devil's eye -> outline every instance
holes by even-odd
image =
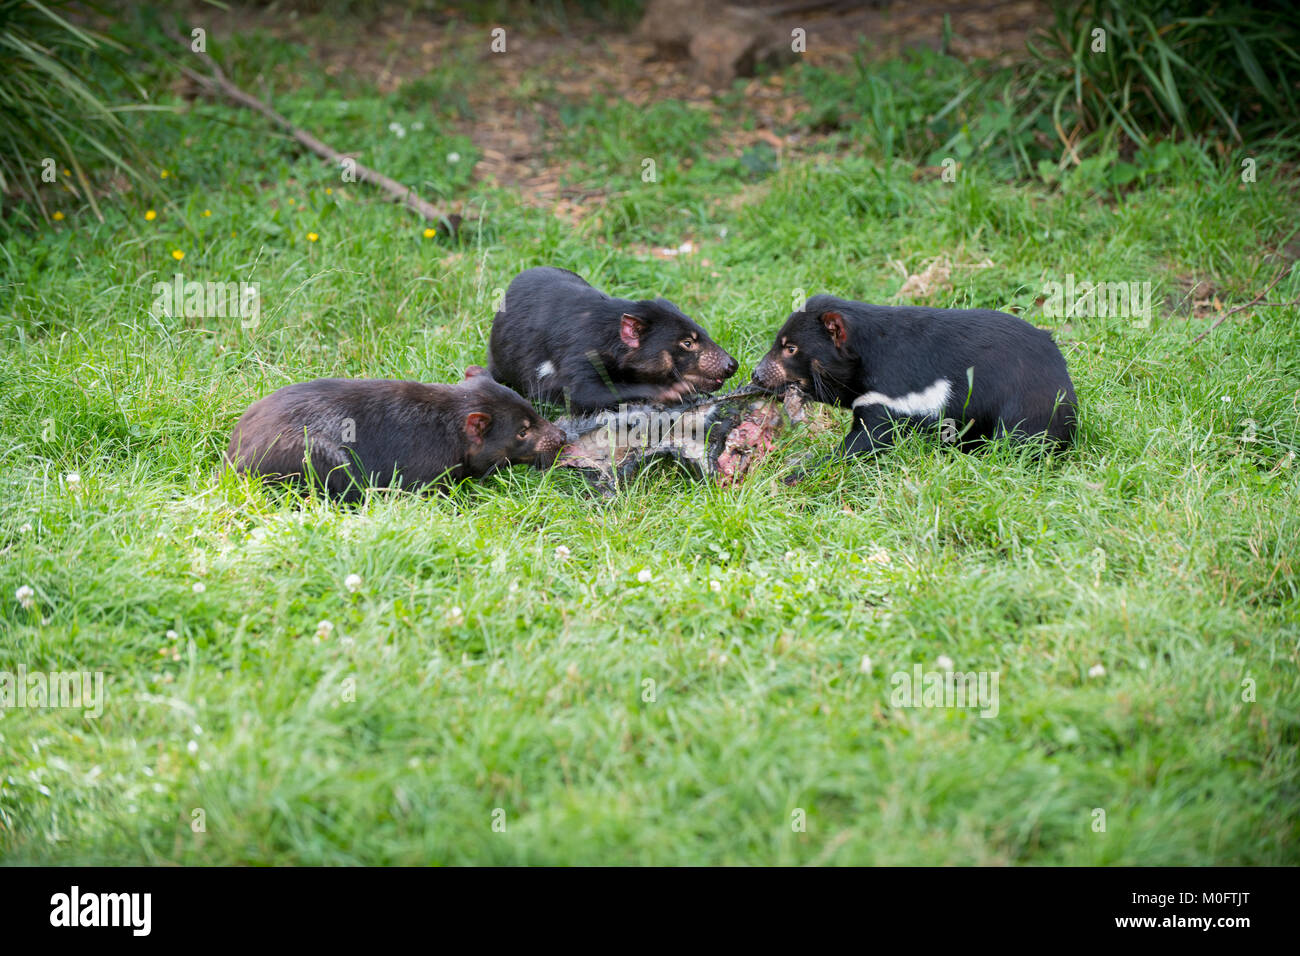
[[[784,347],[784,351],[786,355],[791,356],[795,355],[798,350],[798,346],[793,344],[788,344]]]
[[[680,343],[681,348],[687,351],[691,351],[695,349],[697,345],[696,341],[691,338],[685,338]]]

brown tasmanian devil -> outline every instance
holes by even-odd
[[[387,380],[322,379],[286,386],[253,404],[236,424],[225,458],[240,471],[279,479],[313,481],[333,495],[355,499],[365,486],[414,488],[432,483],[482,476],[500,467],[521,463],[548,468],[563,444],[564,434],[512,390],[494,381],[482,367],[470,366],[460,384],[440,384]]]

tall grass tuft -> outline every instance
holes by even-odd
[[[1125,156],[1163,136],[1222,141],[1226,146],[1270,140],[1276,145],[1300,147],[1300,110],[1296,99],[1300,84],[1300,21],[1292,8],[1235,2],[1207,4],[1186,0],[1091,0],[1054,3],[1054,23],[1029,40],[1030,59],[1015,79],[1022,117],[1050,116],[1065,163],[1077,162],[1081,156],[1114,150]]]
[[[86,5],[57,0],[0,0],[0,193],[15,194],[33,201],[43,214],[49,215],[40,186],[54,178],[85,200],[102,220],[87,171],[104,164],[136,178],[139,155],[120,116],[123,111],[144,108],[138,104],[114,105],[110,90],[119,79],[145,99],[144,91],[130,79],[126,69],[132,54],[122,43],[78,23],[78,13],[88,10]]]
[[[1042,174],[1052,182],[1064,171],[1086,164],[1089,177],[1108,169],[1114,174],[1101,185],[1124,186],[1138,174],[1144,156],[1166,139],[1189,141],[1223,151],[1249,143],[1253,149],[1300,154],[1300,20],[1292,12],[1231,2],[1210,7],[1186,0],[1057,0],[1050,25],[1033,33],[1021,62],[999,69],[924,50],[913,50],[885,60],[864,52],[856,56],[852,72],[805,68],[801,80],[810,108],[805,121],[813,130],[840,130],[882,158],[936,166],[951,157],[963,163],[978,160],[997,176],[1023,179]]]

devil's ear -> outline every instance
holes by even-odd
[[[488,375],[487,370],[480,366],[476,365],[471,365],[466,368],[465,373],[465,381],[483,375]]]
[[[465,433],[471,443],[477,444],[482,442],[492,421],[490,414],[482,412],[471,412],[465,417]]]
[[[842,349],[847,341],[848,328],[841,313],[832,311],[823,313],[820,318],[823,325],[837,349]]]
[[[646,327],[646,321],[642,318],[625,313],[620,318],[620,337],[624,344],[633,349],[640,347],[640,338]]]

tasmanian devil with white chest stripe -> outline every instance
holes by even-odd
[[[693,394],[714,392],[738,369],[737,361],[711,339],[705,329],[664,298],[638,301],[614,298],[596,289],[572,271],[550,267],[538,267],[521,272],[508,286],[502,309],[495,316],[489,338],[490,370],[496,379],[534,400],[569,406],[574,412],[592,411],[634,403],[674,404]]]
[[[788,318],[752,377],[756,384],[776,392],[795,384],[817,401],[853,409],[853,424],[841,447],[844,454],[869,454],[891,444],[895,426],[940,426],[941,438],[965,447],[986,439],[1007,436],[1022,440],[1042,436],[1049,444],[1064,445],[1074,437],[1076,398],[1064,358],[1049,334],[1016,317],[997,311],[878,306],[819,294]]]

